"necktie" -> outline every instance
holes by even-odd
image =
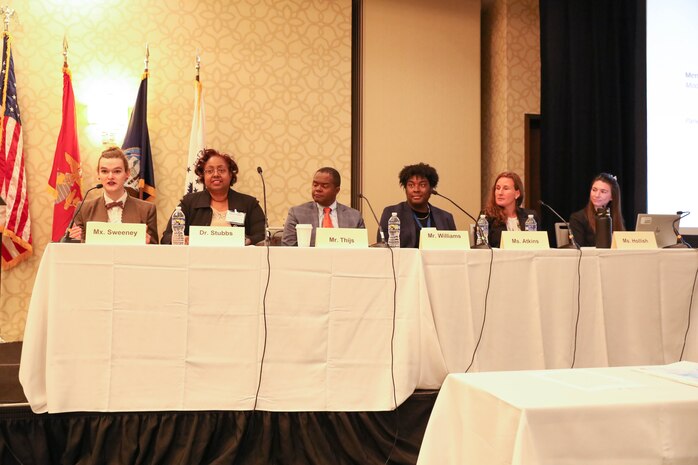
[[[123,208],[123,202],[121,201],[118,201],[114,202],[106,203],[106,206],[107,210],[108,210],[114,207],[118,207]]]
[[[330,215],[331,209],[332,208],[326,207],[322,210],[324,211],[324,215],[322,223],[322,227],[325,228],[332,228],[333,226]]]

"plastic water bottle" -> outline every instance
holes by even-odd
[[[534,218],[533,214],[529,214],[527,219],[525,222],[525,231],[537,231],[537,223]]]
[[[172,216],[171,220],[172,232],[172,239],[171,241],[172,245],[185,245],[185,215],[181,209],[181,206],[177,206],[175,211]]]
[[[392,212],[392,214],[388,221],[388,246],[392,248],[400,248],[400,220],[398,217],[396,212]]]
[[[488,243],[489,229],[489,224],[484,214],[481,214],[477,222],[477,225],[475,233],[476,239],[476,245],[485,245]]]

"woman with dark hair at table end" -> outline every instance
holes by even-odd
[[[616,177],[608,173],[601,173],[593,179],[590,190],[589,201],[584,208],[572,214],[569,221],[570,229],[577,243],[582,247],[591,247],[595,246],[595,237],[596,233],[595,222],[596,209],[610,209],[613,231],[625,231],[624,222],[620,206],[621,200],[621,196],[619,184]]]

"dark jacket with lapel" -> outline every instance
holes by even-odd
[[[400,220],[400,248],[416,248],[419,246],[417,236],[417,232],[419,227],[413,215],[413,211],[406,201],[392,206],[386,207],[381,215],[380,226],[384,233],[386,242],[388,239],[388,220],[393,212],[397,212],[397,215]],[[431,226],[441,230],[456,230],[454,219],[451,213],[429,204],[434,224]],[[377,236],[377,240],[380,241],[380,231]]]
[[[253,244],[264,240],[265,230],[265,222],[264,213],[256,198],[230,189],[228,193],[228,209],[245,213],[245,234]],[[185,215],[186,224],[185,229],[185,235],[189,236],[189,226],[210,226],[214,211],[210,207],[211,197],[207,189],[203,191],[187,194],[181,199],[180,204]],[[171,216],[161,241],[162,244],[171,244],[172,229]]]

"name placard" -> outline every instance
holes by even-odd
[[[470,249],[469,231],[439,231],[434,228],[423,228],[420,233],[420,249],[429,250],[466,250]]]
[[[547,232],[543,231],[503,231],[501,236],[500,247],[502,249],[515,250],[534,250],[549,249],[549,244]]]
[[[147,243],[146,236],[146,224],[122,223],[113,223],[88,221],[85,227],[85,243],[90,244],[109,244],[113,245],[118,244],[130,245]]]
[[[194,246],[211,246],[234,247],[244,247],[245,243],[245,229],[241,227],[213,226],[190,226],[189,231],[189,245]]]
[[[315,247],[322,248],[368,248],[368,241],[367,230],[362,228],[316,228]]]
[[[656,249],[657,247],[655,233],[652,231],[613,231],[611,248],[614,249],[624,250],[641,249]]]

